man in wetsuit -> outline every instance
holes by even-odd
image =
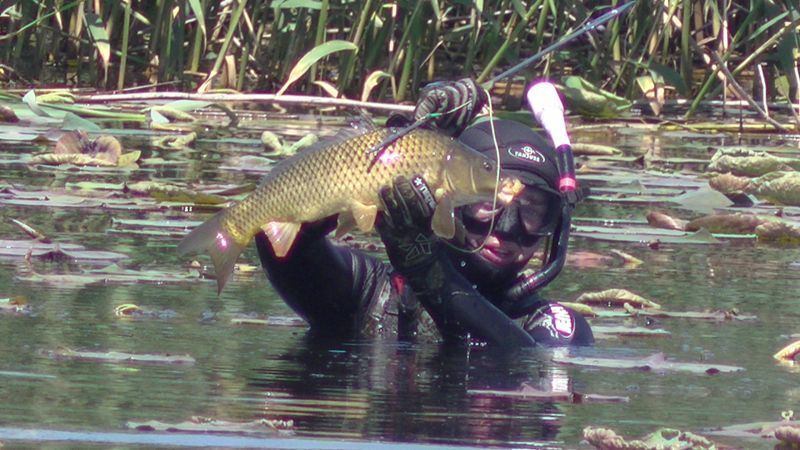
[[[380,191],[385,212],[378,218],[377,227],[392,265],[364,253],[334,244],[325,236],[336,227],[335,217],[303,225],[291,252],[284,258],[277,258],[263,232],[256,236],[257,250],[269,280],[288,305],[309,323],[312,334],[344,339],[394,335],[403,340],[439,335],[445,342],[458,342],[470,339],[506,347],[532,346],[538,343],[549,345],[583,345],[593,342],[591,328],[583,317],[562,305],[543,299],[534,291],[553,279],[562,266],[567,244],[570,208],[565,197],[557,191],[559,177],[555,150],[528,127],[512,121],[496,120],[494,124],[503,170],[519,177],[527,187],[510,205],[493,210],[491,203],[464,206],[455,212],[464,229],[464,242],[443,242],[429,229],[434,206],[425,180],[418,176],[410,180],[400,177]],[[486,94],[474,81],[468,80],[439,84],[424,91],[415,111],[415,118],[434,117],[430,125],[494,159],[496,150],[488,120],[464,129],[486,104]],[[521,273],[544,241],[551,243],[541,270],[532,274]]]

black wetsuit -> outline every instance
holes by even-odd
[[[290,254],[284,259],[277,259],[264,233],[256,235],[257,248],[263,266],[273,286],[291,308],[309,323],[312,334],[348,339],[397,335],[398,339],[409,340],[416,336],[437,338],[437,329],[423,314],[414,294],[398,274],[394,274],[389,264],[362,252],[333,244],[324,236],[330,227],[300,233]],[[447,338],[470,336],[496,345],[517,347],[542,343],[550,345],[587,344],[592,342],[591,328],[583,317],[557,303],[548,302],[535,294],[514,303],[515,307],[507,314],[493,304],[503,304],[503,299],[496,297],[493,302],[479,292],[448,262],[442,262],[446,269],[447,287],[451,292],[434,313],[444,316],[436,322],[448,324],[439,332]]]

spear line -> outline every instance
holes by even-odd
[[[524,68],[552,52],[559,49],[576,38],[590,31],[620,15],[635,4],[636,0],[629,2],[611,10],[595,19],[585,24],[574,32],[563,37],[558,41],[533,55],[481,85],[484,88],[488,90],[498,81],[513,75]]]

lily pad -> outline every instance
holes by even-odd
[[[606,307],[610,307],[621,306],[627,304],[637,308],[645,308],[658,309],[662,307],[654,302],[625,289],[609,289],[604,291],[594,292],[590,292],[582,294],[576,299],[577,303],[592,305],[600,305]]]
[[[66,243],[47,243],[36,240],[0,240],[0,257],[13,258],[35,258],[39,259],[60,261],[65,260],[72,260],[84,262],[108,263],[115,262],[128,258],[128,256],[117,252],[88,250],[82,245]]]
[[[183,365],[192,365],[196,362],[194,358],[188,355],[156,354],[130,353],[114,351],[103,352],[95,351],[83,351],[68,349],[59,349],[57,350],[46,350],[42,352],[45,356],[55,359],[60,359],[78,361],[109,363],[129,363]]]
[[[596,339],[600,339],[616,337],[662,337],[671,336],[670,332],[663,329],[625,326],[614,326],[592,325],[592,331]]]
[[[142,431],[182,432],[203,433],[254,433],[261,434],[265,433],[272,434],[293,434],[293,421],[289,420],[278,420],[262,419],[249,422],[233,422],[201,417],[193,417],[190,421],[175,423],[167,423],[153,420],[142,422],[129,422],[125,425],[130,429]]]
[[[583,431],[584,438],[588,443],[601,450],[660,450],[664,449],[679,450],[698,450],[702,449],[715,450],[721,447],[704,437],[693,433],[667,428],[663,428],[646,436],[641,440],[626,440],[611,429],[596,427],[586,427]]]
[[[744,149],[733,148],[735,149],[720,149],[712,156],[708,166],[708,171],[723,173],[727,172],[737,176],[757,177],[771,172],[793,170],[791,164],[791,158],[782,158],[771,155],[765,152],[760,152]]]
[[[631,369],[656,372],[669,372],[673,371],[688,372],[695,374],[716,374],[722,372],[736,372],[745,370],[744,368],[736,366],[716,364],[709,364],[689,362],[681,362],[667,361],[663,353],[658,353],[646,358],[611,358],[589,357],[573,357],[557,355],[553,355],[553,361],[562,364],[597,368],[620,369]]]
[[[493,390],[471,389],[467,390],[467,395],[486,397],[493,397],[512,398],[520,400],[527,400],[551,402],[582,403],[626,403],[630,401],[629,397],[625,396],[615,396],[587,394],[569,391],[558,391],[542,390],[534,387],[526,383],[522,383],[521,388],[514,390]]]
[[[752,180],[750,186],[749,192],[757,196],[778,204],[796,206],[800,206],[800,172],[773,172]]]
[[[567,106],[573,111],[579,114],[592,117],[613,118],[630,109],[632,102],[595,86],[588,81],[578,76],[568,76],[563,81],[563,86],[560,90],[565,97]]]
[[[58,286],[62,288],[79,288],[87,285],[100,284],[129,284],[152,283],[160,284],[193,282],[204,279],[197,270],[191,270],[184,272],[173,272],[150,270],[141,271],[121,268],[114,263],[101,269],[89,270],[77,273],[56,273],[44,274],[28,271],[21,273],[15,277],[19,280],[34,283],[39,283]]]
[[[686,231],[697,231],[701,229],[705,229],[712,233],[733,234],[751,234],[755,232],[756,227],[769,220],[753,214],[748,214],[738,213],[736,214],[716,214],[704,216],[693,220],[687,223],[685,227]]]

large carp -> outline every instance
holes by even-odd
[[[321,142],[277,164],[264,179],[259,187],[245,199],[223,210],[188,234],[177,247],[180,254],[208,251],[214,263],[219,291],[224,287],[237,258],[257,232],[264,231],[278,257],[284,257],[289,251],[302,224],[338,214],[337,236],[356,227],[364,232],[372,230],[380,204],[378,192],[382,186],[390,185],[395,177],[402,175],[410,179],[417,174],[425,179],[437,202],[431,227],[439,237],[452,238],[455,232],[453,208],[478,201],[491,201],[497,191],[499,201],[506,203],[522,190],[523,186],[517,178],[503,178],[497,187],[495,162],[449,137],[430,130],[420,129],[410,132],[384,149],[377,160],[367,151],[388,136],[391,131],[386,129],[374,129],[367,131],[346,133],[326,142]]]

